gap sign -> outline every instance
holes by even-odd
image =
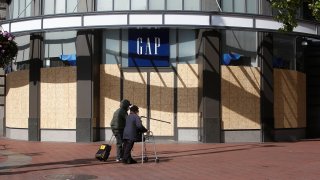
[[[169,38],[169,29],[129,29],[128,45],[129,49],[129,54],[128,63],[129,67],[168,67],[170,64],[169,57],[170,53]]]

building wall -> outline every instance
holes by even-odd
[[[6,18],[6,4],[4,0],[1,0],[0,3],[0,20],[5,20]]]
[[[6,82],[6,104],[5,108],[6,112],[6,126],[10,128],[28,128],[29,106],[29,71],[25,70],[21,71],[19,71],[13,72],[7,75]]]
[[[41,99],[41,129],[76,129],[76,99],[77,95],[76,88],[76,67],[56,67],[54,68],[41,68]]]
[[[170,124],[150,119],[150,130],[153,131],[154,135],[159,136],[174,136],[174,121],[173,117],[174,105],[174,72],[150,72],[150,117],[156,119],[165,121],[170,122]]]
[[[296,71],[290,70],[278,69],[274,69],[274,106],[275,124],[275,128],[302,128],[306,127],[306,78],[305,74]]]
[[[221,66],[221,92],[222,120],[222,130],[261,129],[260,118],[260,68],[240,66]]]
[[[178,136],[179,140],[187,140],[198,141],[199,133],[198,102],[199,80],[199,71],[198,64],[177,64],[177,86],[178,90],[177,95],[177,116],[178,122],[177,120]]]
[[[119,108],[120,94],[120,70],[118,65],[116,64],[109,64],[107,65],[100,65],[100,127],[104,128],[106,127],[110,127],[110,123],[112,119],[113,113],[115,110]]]
[[[139,108],[139,115],[142,116],[147,116],[147,72],[139,72],[133,71],[135,72],[124,72],[123,75],[123,98],[126,99],[130,100],[131,103],[137,105]],[[146,127],[146,123],[145,118],[143,122]]]
[[[155,120],[150,120],[149,128],[152,130],[155,136],[174,136],[174,72],[170,71],[148,72],[140,72],[127,70],[123,74],[123,98],[129,99],[134,104],[138,105],[140,109],[139,116],[147,116],[147,96],[148,74],[149,73],[150,83],[150,117]],[[178,89],[177,94],[178,111],[177,116],[177,126],[181,131],[179,136],[180,140],[198,140],[198,129],[199,125],[198,118],[198,64],[178,64],[177,67],[178,71],[177,84]],[[101,127],[109,128],[113,113],[119,107],[120,95],[120,71],[118,65],[114,64],[107,64],[105,65],[100,65],[100,99]],[[146,119],[142,118],[142,123],[148,127]],[[165,123],[157,121],[156,120],[163,120],[170,123]],[[192,134],[186,134],[187,131]]]

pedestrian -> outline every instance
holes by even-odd
[[[141,139],[140,134],[148,131],[142,124],[142,122],[139,116],[137,115],[139,114],[139,110],[138,106],[134,105],[130,107],[130,113],[127,118],[126,121],[126,125],[124,129],[123,139],[124,141],[124,153],[122,161],[125,164],[132,164],[137,163],[133,158],[132,160],[131,151],[134,145],[134,142],[138,141]]]
[[[120,104],[120,108],[119,108],[114,112],[113,117],[110,124],[113,134],[114,135],[116,139],[117,153],[116,157],[116,161],[119,162],[122,160],[123,152],[123,133],[126,121],[127,115],[128,117],[128,112],[130,105],[131,105],[129,100],[125,99],[123,100],[122,100]]]

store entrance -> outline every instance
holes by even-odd
[[[320,41],[318,40],[313,39],[309,39],[306,44],[305,47],[305,57],[304,55],[305,62],[305,66],[307,85],[307,137],[310,138],[319,138],[320,136],[320,113],[319,115],[320,107],[320,80],[319,82],[320,74],[320,59],[319,61],[320,53]]]
[[[139,108],[139,116],[143,116],[142,121],[144,125],[153,132],[154,136],[161,137],[168,139],[174,138],[174,73],[170,69],[140,68],[130,68],[126,69],[123,69],[122,94],[122,97],[129,100],[133,104],[137,105]]]

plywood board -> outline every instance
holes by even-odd
[[[221,89],[222,123],[222,129],[261,129],[260,118],[260,69],[255,67],[233,66],[221,66]]]

